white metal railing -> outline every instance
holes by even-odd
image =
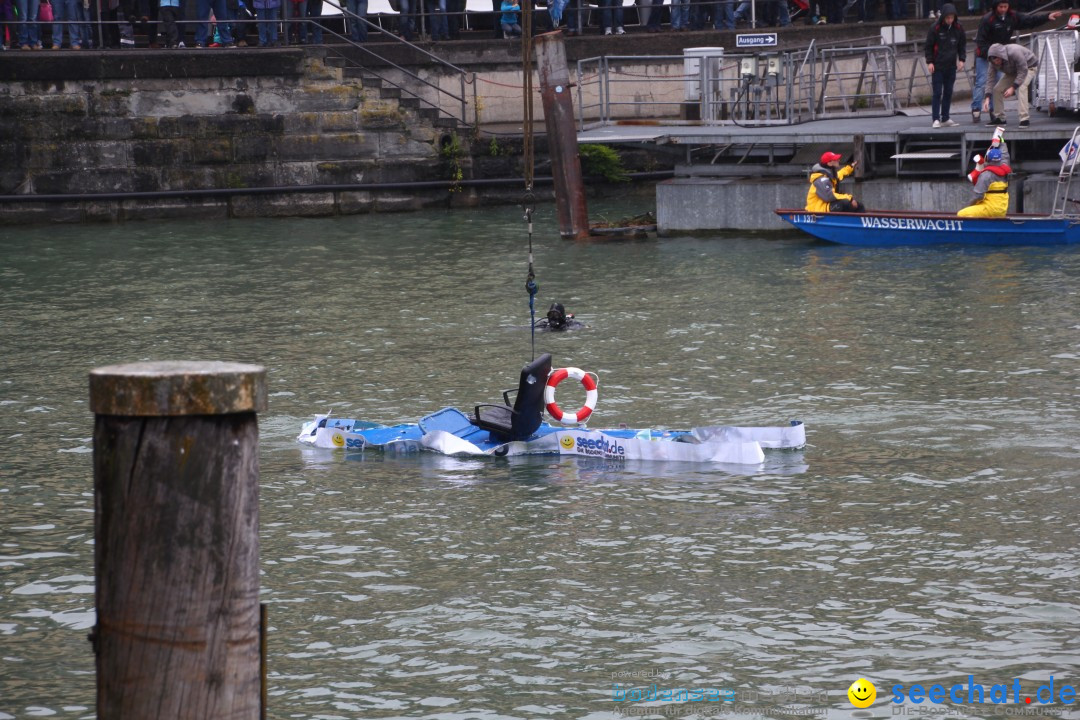
[[[821,48],[812,43],[803,50],[728,54],[721,48],[700,48],[690,55],[602,56],[577,61],[577,103],[579,127],[583,130],[616,122],[652,121],[674,124],[689,122],[706,125],[764,125],[789,124],[837,115],[849,117],[861,111],[892,113],[895,107],[895,52],[889,46],[837,47]]]
[[[1075,68],[1080,41],[1080,34],[1075,30],[1061,30],[1034,34],[1032,38],[1034,47],[1032,48],[1038,59],[1035,83],[1035,108],[1053,113],[1057,110],[1076,110],[1080,101],[1080,89]]]

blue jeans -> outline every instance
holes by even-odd
[[[445,0],[425,0],[425,5],[430,21],[430,34],[433,40],[449,39],[449,32],[445,9]]]
[[[367,22],[356,18],[348,17],[347,22],[350,39],[356,42],[363,42],[367,40],[368,31]],[[349,12],[361,18],[366,16],[368,8],[368,0],[346,0],[346,7]]]
[[[684,28],[688,26],[689,18],[689,4],[690,0],[672,0],[670,8],[671,18],[671,25],[673,29],[678,28]]]
[[[308,20],[306,27],[309,44],[323,44],[323,29],[320,20],[322,13],[323,0],[307,0],[306,5],[306,16]]]
[[[975,76],[974,85],[972,91],[972,96],[971,111],[976,112],[981,111],[983,102],[985,97],[985,84],[987,80],[987,75],[991,66],[989,62],[986,58],[980,56],[975,58]],[[995,69],[994,74],[995,81],[1000,78],[1001,72]],[[990,114],[994,114],[993,102],[991,97]]]
[[[954,63],[951,67],[947,68],[935,66],[935,71],[932,76],[932,117],[934,121],[950,120],[950,112],[953,90],[957,71]]]
[[[399,27],[399,32],[404,39],[408,41],[412,41],[414,32],[413,15],[413,2],[419,2],[419,0],[400,0]]]
[[[211,37],[209,22],[209,18],[212,10],[215,18],[220,39],[222,44],[231,44],[233,40],[227,19],[229,15],[225,0],[197,0],[197,17],[199,21],[196,27],[195,40],[197,46],[205,46],[209,37]]]
[[[259,47],[265,47],[278,44],[278,22],[280,18],[281,11],[280,7],[256,9],[258,21],[271,21],[269,22],[259,22],[258,27]]]
[[[40,32],[37,18],[40,0],[14,0],[17,9],[20,22],[18,26],[18,45],[36,45],[40,43]],[[28,18],[32,18],[32,22],[25,22]]]
[[[617,27],[622,27],[623,23],[623,9],[622,0],[600,0],[602,24],[605,30]]]
[[[52,35],[52,45],[57,46],[62,45],[65,26],[68,31],[70,46],[77,47],[81,45],[81,27],[78,22],[81,8],[81,0],[52,0],[54,19]]]
[[[716,8],[713,20],[714,29],[735,29],[734,10],[734,0],[721,0],[713,6]]]
[[[566,20],[566,25],[567,29],[580,34],[584,20],[584,13],[588,11],[582,8],[582,0],[568,0],[563,10],[563,16]]]

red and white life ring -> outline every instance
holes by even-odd
[[[595,408],[598,398],[597,385],[593,375],[578,368],[569,367],[553,370],[547,380],[544,398],[547,411],[555,421],[565,424],[582,424],[589,417]],[[586,392],[585,404],[573,414],[566,414],[555,402],[555,387],[568,377],[580,381]]]

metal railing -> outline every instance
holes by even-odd
[[[340,48],[332,45],[326,46],[327,53],[337,57],[347,64],[354,67],[409,96],[418,99],[422,104],[445,113],[464,125],[476,127],[479,123],[476,90],[476,75],[463,69],[371,22],[351,12],[334,0],[324,0],[327,4],[340,10],[347,23],[362,22],[366,24],[368,33],[377,32],[389,37],[393,41],[405,45],[426,59],[426,69],[435,69],[457,76],[459,89],[456,94],[406,68],[371,50],[362,43],[355,42],[349,37],[327,29],[323,30],[343,41],[345,45],[359,52],[364,57],[377,61],[373,63],[358,61]],[[442,97],[459,108],[460,114],[449,113],[441,102],[433,102],[417,91],[415,83],[432,91],[436,97]],[[414,82],[399,82],[375,68],[389,66]],[[470,85],[472,89],[472,120],[468,118],[469,101],[466,90]]]
[[[699,48],[700,52],[685,55],[603,56],[578,60],[576,72],[577,106],[581,131],[622,121],[629,123],[651,121],[675,124],[691,122],[704,125],[783,125],[834,116],[849,117],[861,111],[891,114],[894,110],[896,52],[889,46],[821,47],[812,42],[800,50],[728,54],[721,49]]]

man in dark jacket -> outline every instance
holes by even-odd
[[[966,36],[957,19],[957,11],[953,4],[945,3],[942,8],[939,19],[931,26],[924,46],[926,64],[932,80],[932,128],[953,127],[958,124],[950,118],[950,113],[953,90],[957,72],[964,68],[966,57]]]
[[[999,0],[994,6],[993,11],[982,18],[976,34],[975,82],[973,87],[971,107],[973,122],[979,122],[984,98],[984,87],[987,82],[987,74],[991,69],[987,57],[990,46],[995,43],[1008,44],[1018,30],[1037,27],[1062,15],[1060,11],[1045,13],[1019,13],[1010,9],[1008,0]],[[997,108],[996,112],[1003,115],[1003,108]],[[991,114],[996,110],[991,107]]]

